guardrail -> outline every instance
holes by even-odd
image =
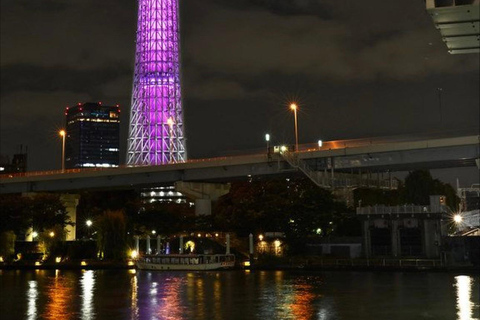
[[[386,215],[395,214],[408,214],[435,213],[446,213],[447,209],[444,207],[438,207],[434,209],[428,205],[424,206],[414,205],[389,206],[376,205],[378,206],[358,207],[356,209],[356,214],[359,215],[388,214]]]

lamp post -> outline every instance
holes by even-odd
[[[290,109],[294,111],[294,117],[295,135],[295,151],[298,152],[298,129],[297,112],[298,106],[294,103],[293,102],[290,106]]]
[[[173,128],[174,122],[171,116],[167,119],[167,123],[169,127],[169,131],[170,149],[170,163],[173,163],[173,146],[174,148],[173,139]]]
[[[265,136],[265,140],[267,145],[267,155],[268,155],[270,154],[269,149],[270,134],[267,133]]]
[[[64,130],[60,130],[59,133],[62,138],[62,172],[64,172],[65,168],[65,149],[66,135],[66,131]]]
[[[90,220],[86,220],[86,224],[88,232],[88,238],[92,237],[91,236],[91,227],[93,223],[92,220],[88,219]]]

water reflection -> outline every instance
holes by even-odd
[[[93,301],[95,282],[94,270],[89,270],[87,271],[83,271],[83,274],[80,283],[82,290],[82,307],[81,318],[84,320],[90,320],[94,319]]]
[[[259,281],[262,285],[261,295],[259,305],[261,309],[261,318],[276,319],[309,319],[318,318],[331,319],[325,316],[331,316],[329,304],[332,302],[328,300],[321,300],[322,296],[318,290],[319,281],[319,277],[305,277],[301,276],[295,279],[287,278],[287,273],[280,271],[273,272],[273,278],[271,272],[259,272]],[[318,310],[319,306],[323,309]]]
[[[133,275],[130,282],[131,288],[131,317],[129,317],[133,320],[137,320],[139,319],[138,300],[138,280],[137,275]]]
[[[473,318],[472,316],[474,304],[471,300],[471,295],[473,280],[470,276],[455,276],[456,283],[455,284],[457,291],[457,312],[458,320],[466,320],[479,319],[477,318]]]
[[[35,280],[30,280],[32,281],[28,281],[28,286],[29,288],[27,292],[27,301],[28,306],[27,313],[27,318],[28,320],[32,320],[37,318],[37,302],[38,294],[37,281]]]
[[[222,286],[221,282],[219,278],[219,274],[216,274],[216,277],[213,284],[213,307],[215,318],[216,319],[222,319],[222,314],[221,310],[222,304]]]
[[[72,312],[70,304],[73,297],[72,292],[72,288],[68,279],[60,274],[59,270],[56,270],[55,276],[49,286],[47,291],[48,301],[44,315],[44,318],[54,320],[62,319],[62,320],[71,318]]]
[[[422,318],[443,319],[479,319],[479,276],[458,276],[436,273],[426,275],[414,273],[394,274],[389,273],[319,272],[288,272],[268,271],[196,272],[96,271],[84,271],[47,271],[33,272],[2,271],[0,277],[0,291],[12,293],[0,299],[0,315],[10,314],[4,319],[49,319],[60,320],[67,319],[97,320],[110,319],[157,320],[180,319],[212,320],[223,319],[300,319],[318,319],[322,320],[345,319],[367,320],[374,319],[418,319]],[[15,309],[10,308],[15,302]]]
[[[156,306],[156,301],[153,305],[155,306],[156,313],[154,319],[183,319],[183,317],[180,294],[182,281],[182,277],[172,277],[165,279],[165,282],[162,286],[162,292],[155,299],[160,301],[158,308]]]
[[[291,308],[294,319],[308,319],[312,318],[315,311],[314,305],[313,303],[316,296],[312,291],[312,285],[306,284],[299,284],[294,286],[294,298],[293,303],[290,308]]]

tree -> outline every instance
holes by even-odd
[[[333,233],[342,218],[342,213],[347,210],[343,205],[335,202],[331,192],[315,186],[309,179],[302,177],[295,178],[233,183],[230,192],[219,200],[215,209],[215,224],[222,229],[234,231],[240,236],[246,236],[250,233],[262,233],[268,231],[275,231],[284,232],[290,248],[295,252],[303,252],[308,237],[313,235],[322,236],[327,236]]]
[[[404,203],[408,203],[420,205],[430,205],[430,195],[442,195],[446,196],[447,204],[452,210],[456,210],[459,202],[459,198],[456,195],[454,188],[450,185],[433,178],[428,170],[416,170],[409,173],[405,179],[405,183],[404,187],[401,191],[403,195]]]
[[[24,235],[28,229],[32,228],[38,233],[55,228],[58,225],[63,228],[72,223],[69,219],[66,209],[60,198],[59,194],[38,193],[30,197],[26,197],[19,195],[4,195],[0,196],[0,232],[11,230],[17,235]]]
[[[125,214],[122,210],[106,210],[105,212],[96,218],[95,224],[97,231],[97,245],[100,257],[106,259],[112,259],[117,260],[125,258],[127,253],[126,228],[127,220]]]
[[[399,190],[389,190],[374,188],[361,187],[357,188],[353,191],[354,195],[354,202],[356,206],[371,206],[381,204],[390,206],[400,205],[404,203]]]
[[[73,225],[68,216],[65,206],[61,200],[59,194],[39,193],[29,198],[24,198],[27,204],[26,209],[26,215],[31,221],[31,225],[34,230],[39,233],[49,230],[52,230],[59,226],[63,229],[68,225]]]
[[[131,221],[136,234],[150,234],[152,230],[156,230],[157,234],[169,235],[194,228],[195,224],[193,209],[187,204],[180,204],[155,202],[150,204],[145,204],[143,208],[131,216]]]
[[[13,231],[16,235],[25,234],[27,230],[31,227],[31,217],[26,215],[26,209],[29,203],[28,199],[23,198],[20,194],[7,195],[0,195],[0,233],[4,232]]]
[[[434,194],[434,180],[428,170],[416,170],[410,172],[405,179],[405,183],[404,187],[403,192],[404,203],[409,203],[419,205],[429,205],[429,196]]]

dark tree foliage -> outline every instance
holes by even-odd
[[[354,198],[355,206],[371,206],[381,204],[388,206],[394,206],[403,204],[402,195],[400,190],[388,190],[376,188],[370,188],[362,187],[354,190]]]
[[[194,209],[187,204],[179,204],[155,202],[150,204],[146,204],[136,213],[130,216],[132,224],[136,234],[150,234],[153,229],[160,235],[169,235],[184,231],[192,230],[195,226]]]
[[[126,231],[127,219],[125,213],[121,210],[107,210],[97,217],[94,221],[98,235],[97,238],[97,244],[100,256],[105,259],[110,259],[119,260],[125,258],[127,254],[127,248]]]
[[[347,210],[343,204],[335,202],[331,192],[315,186],[308,178],[297,178],[233,183],[230,192],[219,200],[215,208],[214,224],[220,229],[234,231],[240,236],[246,236],[251,233],[255,234],[273,231],[284,232],[290,247],[292,251],[300,253],[303,249],[308,237],[313,235],[328,236],[335,232],[337,226],[345,220],[344,214]]]
[[[38,232],[42,232],[46,230],[52,229],[58,226],[65,228],[67,224],[72,224],[68,217],[66,209],[60,198],[60,194],[45,194],[40,193],[35,195],[28,201],[27,212],[27,216],[31,217],[33,229]]]
[[[405,183],[400,185],[398,190],[387,190],[367,188],[359,188],[354,191],[355,205],[370,206],[381,204],[391,206],[407,204],[426,205],[430,205],[430,195],[444,195],[447,199],[447,204],[453,211],[458,207],[459,200],[453,187],[449,184],[445,183],[433,178],[428,170],[416,170],[410,172],[405,179]]]
[[[447,199],[447,204],[452,210],[456,210],[459,200],[454,189],[451,185],[442,182],[437,179],[433,179],[429,171],[427,170],[417,170],[409,173],[405,180],[404,186],[401,190],[403,197],[404,203],[408,203],[420,205],[429,205],[429,195],[444,195]]]
[[[420,205],[429,205],[429,196],[435,193],[435,183],[433,178],[428,170],[417,170],[409,173],[405,179],[405,183],[404,188],[402,191],[404,197],[404,201],[408,203]]]
[[[86,216],[95,216],[100,214],[107,210],[124,210],[127,215],[137,212],[141,205],[139,197],[137,192],[132,190],[113,190],[111,191],[96,191],[82,192],[79,204],[77,208],[78,212]]]
[[[89,235],[91,231],[97,229],[94,224],[90,229],[84,224],[88,220],[93,220],[107,210],[123,210],[128,217],[134,217],[138,212],[142,206],[138,192],[131,190],[113,190],[109,191],[94,191],[82,192],[77,210],[77,222],[78,220],[77,230],[79,234],[84,236]],[[132,219],[128,219],[127,230],[133,231]]]
[[[53,229],[57,226],[64,227],[72,222],[69,221],[66,209],[60,198],[60,195],[43,193],[39,193],[29,197],[18,195],[4,195],[0,196],[0,231],[6,231],[10,230],[19,235],[24,235],[28,228],[32,228],[39,233],[48,230]]]
[[[31,217],[26,216],[26,211],[29,201],[25,198],[20,195],[16,194],[11,195],[8,194],[4,195],[0,195],[0,232],[13,231],[16,235],[25,234],[26,230],[31,227]]]

